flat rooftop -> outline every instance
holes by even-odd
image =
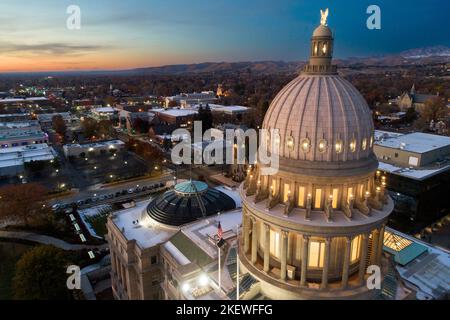
[[[411,168],[406,168],[397,166],[382,162],[379,162],[379,166],[378,169],[382,171],[417,180],[424,180],[440,173],[450,170],[450,163],[442,166],[429,167],[425,167],[421,169]]]
[[[10,98],[0,99],[0,104],[3,103],[9,103],[28,102],[45,101],[49,100],[45,97],[29,97],[25,98]]]
[[[375,144],[381,146],[396,149],[408,151],[419,154],[428,152],[445,147],[450,146],[450,137],[443,136],[431,134],[421,133],[419,132],[407,134],[394,133],[382,131],[378,131],[375,135]]]
[[[443,299],[450,291],[450,252],[444,250],[430,245],[413,237],[387,227],[384,240],[384,250],[389,253],[394,255],[394,259],[396,263],[396,268],[398,273],[407,286],[417,291],[417,298],[425,300],[434,299]]]
[[[159,114],[166,115],[174,117],[183,117],[195,115],[199,112],[198,111],[194,109],[182,109],[174,108],[172,109],[165,109],[157,110],[155,111]]]
[[[120,145],[124,145],[125,144],[123,141],[119,140],[111,140],[107,141],[102,141],[89,143],[81,144],[70,144],[64,145],[64,148],[98,148],[108,146]]]
[[[48,161],[52,160],[56,158],[56,152],[50,147],[46,144],[34,144],[36,145],[23,146],[8,148],[0,149],[0,167],[4,168],[13,166],[22,165],[27,162],[34,161]]]

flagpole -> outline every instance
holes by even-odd
[[[222,290],[221,285],[221,250],[219,246],[218,248],[218,278],[219,288],[220,292]]]
[[[240,286],[239,269],[239,224],[237,227],[237,243],[236,258],[237,268],[236,266],[237,275],[236,282],[237,280],[236,286],[237,290],[237,294],[236,296],[237,300],[240,300]]]

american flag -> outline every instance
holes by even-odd
[[[223,236],[223,231],[221,225],[221,224],[219,221],[217,235],[218,237],[219,242],[222,238]]]

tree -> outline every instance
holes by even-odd
[[[64,140],[67,131],[67,127],[63,118],[61,115],[57,115],[52,117],[52,126],[53,128],[56,132],[57,133],[62,136],[63,140]]]
[[[66,286],[67,276],[66,272],[68,261],[63,250],[50,246],[38,246],[27,252],[23,255],[17,263],[12,285],[14,299],[21,300],[67,300],[70,296]]]
[[[201,121],[202,125],[203,133],[207,130],[212,128],[213,122],[213,118],[211,110],[209,106],[207,105],[206,107],[200,106],[198,110],[198,113],[195,118],[196,121]]]
[[[96,120],[91,118],[85,118],[82,122],[82,126],[83,132],[86,138],[91,139],[91,138],[96,136],[97,134],[97,132],[98,124]]]
[[[417,118],[417,114],[414,108],[413,107],[406,109],[405,121],[408,123],[412,123]]]
[[[111,121],[109,120],[102,120],[98,122],[97,131],[97,136],[99,136],[103,139],[108,138],[113,134],[113,125]]]
[[[444,101],[441,97],[437,96],[436,97],[429,99],[425,102],[425,105],[422,112],[421,111],[421,116],[428,124],[432,119],[436,122],[443,118],[446,114],[447,112],[447,108]]]
[[[49,214],[49,208],[45,204],[46,197],[48,193],[47,189],[42,185],[34,183],[28,184],[10,185],[0,188],[0,218],[15,219],[19,219],[27,226],[34,221],[38,221],[45,217]]]

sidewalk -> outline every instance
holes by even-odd
[[[71,244],[59,239],[53,237],[27,232],[18,232],[0,231],[0,238],[25,240],[38,243],[46,245],[52,245],[63,250],[70,251],[74,251],[88,249],[103,249],[108,248],[108,244],[93,246],[77,244]]]

